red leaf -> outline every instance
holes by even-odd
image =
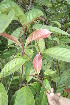
[[[4,33],[0,33],[0,36],[2,36],[6,38],[11,40],[19,46],[21,47],[21,45],[19,41],[17,40],[18,39],[8,34]]]
[[[70,89],[65,89],[65,92],[70,93]]]
[[[33,65],[35,70],[38,75],[39,75],[41,69],[42,63],[42,61],[40,53],[36,55],[33,60]]]
[[[31,42],[34,40],[35,40],[48,37],[51,33],[51,32],[46,29],[39,29],[31,33],[29,37],[27,38],[26,42],[25,47]]]

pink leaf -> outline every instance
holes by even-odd
[[[33,60],[33,65],[35,70],[38,75],[39,75],[41,69],[42,63],[42,61],[40,53],[36,55]]]
[[[11,40],[19,46],[21,47],[21,43],[16,39],[18,38],[16,38],[11,35],[4,33],[0,33],[0,36],[2,36],[6,38]]]
[[[27,38],[26,42],[25,47],[31,42],[34,40],[35,40],[48,37],[51,33],[51,32],[46,29],[39,29],[31,33],[29,37]]]

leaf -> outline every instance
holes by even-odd
[[[42,100],[41,105],[48,105],[47,97],[46,96],[46,92],[44,92]]]
[[[11,35],[4,33],[0,33],[0,36],[2,36],[6,38],[11,40],[19,46],[21,47],[21,43],[16,39],[18,38],[16,38]]]
[[[70,89],[65,89],[65,92],[70,93]]]
[[[15,10],[9,10],[11,11],[7,14],[9,15],[7,15],[0,13],[0,33],[4,32],[5,30],[9,25],[12,21],[14,17],[15,12],[13,11]]]
[[[48,37],[51,33],[51,32],[46,29],[41,29],[37,30],[31,33],[29,37],[27,39],[25,45],[25,47],[31,42],[34,40],[40,39]]]
[[[66,62],[70,62],[70,50],[66,48],[62,48],[57,46],[58,47],[54,47],[47,49],[48,50],[44,51],[44,55],[45,54],[58,60],[65,61]]]
[[[45,78],[43,82],[47,90],[51,90],[51,87],[49,81],[46,79]]]
[[[50,26],[40,24],[36,24],[32,27],[35,29],[47,29],[52,32],[55,33],[65,35],[70,36],[70,34],[69,34],[66,32],[56,27]]]
[[[44,5],[48,7],[52,7],[52,3],[50,2],[48,1],[50,0],[35,0],[36,3],[40,5]]]
[[[51,69],[46,69],[48,70],[45,70],[44,74],[47,75],[51,75],[55,73],[56,72]]]
[[[25,14],[26,16],[26,18],[27,22],[31,22],[38,18],[39,17],[44,15],[42,11],[38,9],[33,9],[29,11]]]
[[[8,96],[6,91],[2,83],[0,83],[0,105],[8,105]]]
[[[64,24],[64,28],[66,28],[70,27],[70,22]]]
[[[41,104],[43,105],[48,104],[43,102],[45,100],[46,103],[47,101],[47,97],[45,97],[45,95],[46,91],[45,91],[44,87],[41,87],[40,95],[39,96],[38,105],[42,105]],[[46,78],[43,82],[45,87],[47,90],[51,90],[51,87],[48,80]]]
[[[17,93],[16,95],[16,93],[12,96],[11,100],[10,105],[14,105]]]
[[[57,21],[53,21],[51,22],[59,28],[61,28],[61,24]]]
[[[5,77],[13,73],[19,69],[25,62],[26,60],[20,57],[21,58],[16,58],[7,63],[3,69],[2,70],[0,74],[0,78]]]
[[[44,39],[39,39],[37,42],[38,42],[38,46],[36,42],[35,44],[35,46],[38,53],[40,48],[40,52],[43,53],[45,48],[45,44]],[[39,50],[38,48],[39,45]]]
[[[24,66],[26,67],[24,71],[25,71],[25,74],[27,82],[28,82],[34,77],[29,75],[31,74],[35,75],[35,72],[32,64],[30,63],[32,62],[27,61],[29,62],[26,62]]]
[[[30,87],[30,88],[32,91],[33,95],[36,95],[37,92],[37,97],[39,93],[41,88],[41,84],[38,82],[33,82]],[[36,96],[35,98],[37,98]]]
[[[68,4],[70,4],[70,0],[64,0],[67,1]]]
[[[3,0],[0,4],[0,12],[3,13],[8,13],[12,8],[15,12],[15,19],[18,20],[16,19],[20,20],[21,23],[24,24],[25,19],[26,21],[25,16],[23,12],[19,6],[20,5],[17,5],[14,1],[10,0]]]
[[[41,69],[42,63],[42,61],[40,53],[39,53],[34,57],[33,61],[33,65],[36,73],[39,75]]]
[[[30,59],[31,57],[32,59],[32,57],[34,53],[33,49],[31,47],[30,49],[28,45],[27,49],[25,49],[26,55],[27,53],[30,57],[30,58],[28,56],[24,55],[24,60],[25,58],[28,62]]]
[[[19,39],[19,35],[22,28],[23,27],[20,27],[16,29],[12,34],[12,36],[17,38],[18,39]],[[8,40],[8,45],[12,44],[13,42],[10,40]],[[23,31],[22,33],[21,37],[23,35]]]
[[[32,93],[32,92],[28,86],[24,87],[23,87],[15,93],[16,95],[14,104],[10,104],[13,105],[35,105],[34,97]],[[11,102],[12,102],[12,101],[11,100]]]

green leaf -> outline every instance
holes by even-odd
[[[31,22],[38,18],[38,17],[43,16],[43,12],[41,10],[37,9],[33,9],[29,11],[25,14],[27,19],[27,22]]]
[[[34,97],[32,93],[32,92],[28,86],[24,87],[23,87],[15,93],[16,95],[14,104],[10,104],[13,105],[35,105]]]
[[[56,72],[51,69],[46,70],[48,69],[46,69],[44,73],[46,75],[51,75],[55,73]]]
[[[70,29],[70,22],[64,24],[64,28],[68,28],[69,27]]]
[[[67,1],[68,4],[70,4],[70,0],[64,0]]]
[[[34,53],[33,49],[31,47],[30,49],[28,45],[27,49],[25,49],[26,54],[28,54],[32,59],[32,57]],[[28,61],[31,59],[27,56],[25,55],[24,54],[24,59],[26,59]]]
[[[30,63],[32,62],[26,62],[25,64],[26,70],[25,68],[25,73],[27,82],[28,82],[34,77],[29,75],[31,74],[35,75],[35,71],[32,64]]]
[[[11,35],[17,38],[18,39],[19,39],[19,35],[22,28],[23,27],[20,27],[16,29]],[[8,45],[12,44],[13,42],[14,41],[8,40]],[[22,37],[23,33],[23,31],[21,35]]]
[[[69,34],[66,32],[56,27],[50,26],[40,24],[36,24],[32,27],[35,29],[47,29],[54,33],[65,35],[70,36],[70,34]]]
[[[51,87],[48,80],[46,78],[43,82],[47,90],[51,90]]]
[[[9,15],[7,15],[0,13],[0,33],[4,32],[5,30],[9,25],[13,19],[14,18],[14,14],[15,14],[14,10],[9,10],[11,11],[7,14]]]
[[[48,7],[52,7],[52,3],[49,2],[49,0],[36,0],[35,2],[40,5],[44,5]]]
[[[41,105],[48,105],[47,96],[46,98],[46,93],[45,91],[42,99]]]
[[[57,21],[53,21],[51,22],[59,28],[61,28],[61,24]]]
[[[8,105],[8,96],[6,91],[2,83],[0,83],[0,105]]]
[[[44,92],[44,88],[42,86],[41,88],[40,95],[39,96],[37,104],[40,105],[41,105],[42,100]],[[46,97],[46,99],[47,99],[47,98]]]
[[[16,93],[12,96],[11,100],[10,105],[14,105],[17,93],[16,95]]]
[[[16,58],[7,63],[3,69],[2,70],[0,74],[0,78],[5,77],[13,73],[19,69],[25,62],[26,60],[20,57],[21,58]]]
[[[15,12],[15,19],[18,20],[16,19],[21,20],[19,21],[23,24],[25,20],[25,16],[22,10],[21,9],[14,1],[10,0],[5,0],[1,2],[0,5],[0,12],[4,13],[8,13],[12,8]]]
[[[47,103],[47,96],[45,97],[46,92],[44,88],[44,87],[41,87],[40,95],[38,101],[38,105],[46,105]],[[51,90],[51,87],[48,80],[46,78],[43,82],[46,89],[49,90]],[[42,102],[45,100],[46,103]]]
[[[35,95],[39,96],[38,95],[41,88],[41,84],[38,82],[33,82],[30,87],[34,96]],[[37,98],[36,96],[35,98]],[[36,94],[36,93],[37,93],[38,94]]]
[[[39,39],[37,42],[37,43],[35,43],[36,51],[37,49],[38,53],[40,48],[40,52],[43,53],[45,48],[45,44],[44,39]],[[39,50],[38,48],[39,45]],[[38,46],[37,44],[38,43]]]
[[[70,50],[66,48],[57,47],[53,47],[48,49],[43,53],[58,60],[61,60],[66,62],[70,62]]]

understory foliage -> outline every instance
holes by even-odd
[[[70,0],[2,0],[0,3],[0,105],[48,105],[47,97],[46,94],[47,90],[51,90],[51,87],[53,87],[55,93],[60,92],[62,96],[64,96],[70,98],[70,94],[68,94],[70,86]]]

